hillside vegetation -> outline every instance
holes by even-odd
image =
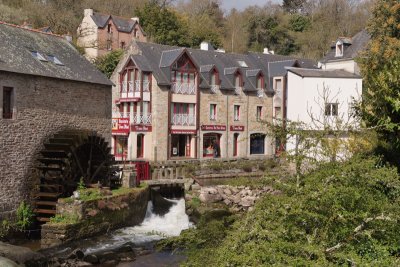
[[[117,15],[129,18],[135,16],[140,17],[141,23],[150,40],[156,42],[164,44],[198,47],[202,41],[209,41],[216,47],[224,48],[228,52],[262,51],[265,46],[279,54],[290,55],[296,55],[309,58],[320,59],[329,48],[330,44],[340,36],[351,36],[366,27],[366,22],[370,15],[370,8],[374,0],[355,1],[351,0],[286,0],[280,5],[269,2],[264,7],[251,6],[242,11],[234,10],[222,10],[220,0],[190,0],[186,1],[168,0],[115,0],[111,1],[95,0],[0,0],[0,20],[15,24],[30,23],[36,28],[48,26],[56,33],[62,34],[71,33],[76,36],[76,30],[83,17],[83,9],[92,7],[96,11],[104,13]]]

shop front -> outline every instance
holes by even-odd
[[[170,157],[173,158],[194,158],[195,156],[195,135],[196,131],[194,130],[171,130],[170,145]]]
[[[220,147],[223,146],[223,132],[226,132],[226,126],[224,125],[203,125],[202,124],[201,129],[203,131],[202,138],[202,157],[204,158],[221,157],[223,152],[224,152],[223,148]]]
[[[230,127],[230,131],[233,132],[232,139],[232,155],[233,157],[237,157],[239,156],[241,152],[239,144],[239,139],[240,135],[244,132],[245,126],[237,125],[231,125]]]
[[[120,161],[127,160],[128,156],[128,140],[130,131],[129,122],[129,118],[113,118],[112,121],[112,132],[114,148],[113,152],[114,154],[115,160]]]

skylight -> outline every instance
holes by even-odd
[[[51,55],[47,55],[47,56],[49,60],[57,65],[65,65],[55,56]]]
[[[246,62],[244,61],[239,61],[241,60],[237,61],[240,66],[242,67],[246,67],[247,69],[248,66]]]
[[[48,61],[43,55],[36,51],[31,51],[32,56],[37,59],[41,61],[45,61],[46,62]]]

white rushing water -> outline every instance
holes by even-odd
[[[110,237],[105,240],[101,240],[98,244],[85,250],[85,253],[89,253],[116,248],[128,242],[131,242],[138,245],[153,241],[160,240],[166,237],[179,236],[182,230],[188,229],[192,225],[189,221],[189,218],[185,211],[185,200],[183,198],[179,200],[170,200],[173,204],[169,211],[164,216],[160,216],[154,213],[153,212],[153,205],[151,201],[149,201],[144,221],[138,226],[123,228],[112,233]]]

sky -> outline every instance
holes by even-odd
[[[253,5],[257,5],[261,6],[265,5],[268,1],[269,0],[222,0],[222,9],[228,11],[233,8],[235,8],[239,10],[243,10],[247,7]],[[280,3],[283,1],[279,0],[273,0],[271,2],[276,3]]]

